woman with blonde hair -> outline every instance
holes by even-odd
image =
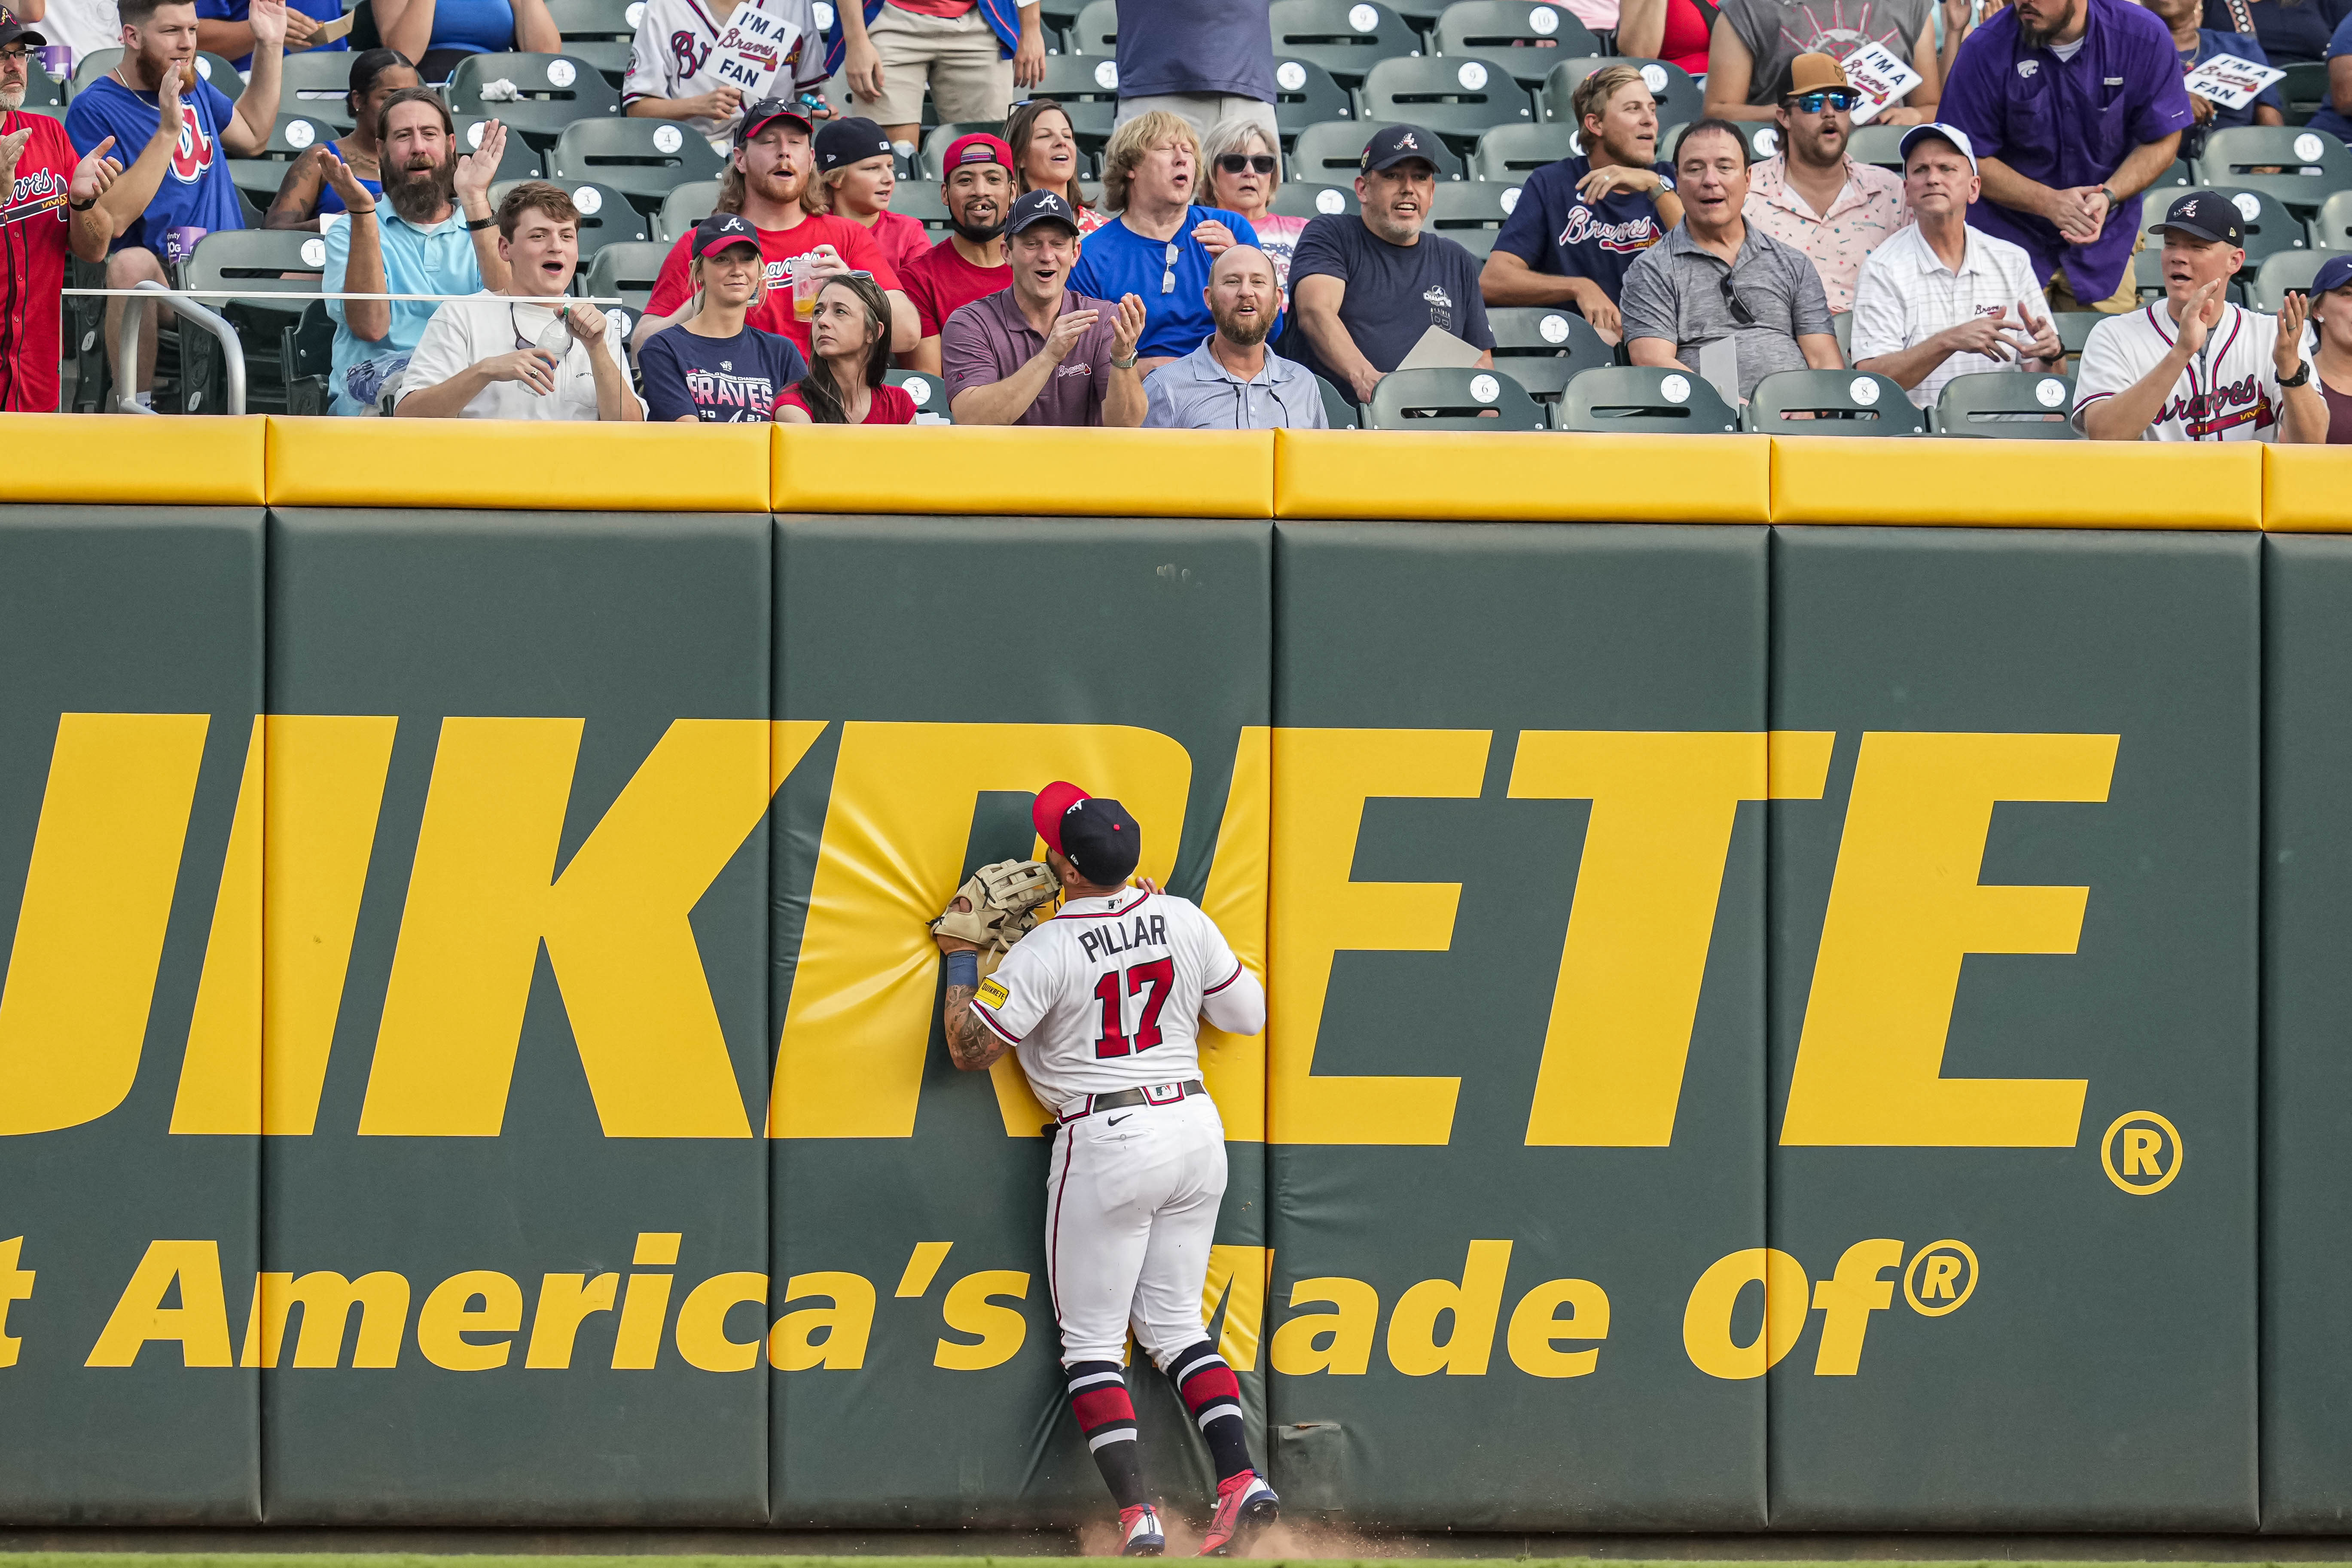
[[[1080,153],[1074,129],[1065,108],[1052,97],[1037,97],[1018,105],[1006,123],[1006,140],[1011,149],[1020,194],[1034,189],[1049,189],[1064,196],[1077,216],[1082,237],[1109,221],[1108,215],[1086,205],[1077,175]]]
[[[778,423],[812,424],[912,425],[917,413],[912,398],[904,389],[886,384],[892,316],[888,300],[870,275],[855,272],[831,279],[822,289],[809,326],[814,351],[806,374],[777,400],[774,417]]]
[[[1286,290],[1291,258],[1308,219],[1273,214],[1268,208],[1283,179],[1280,148],[1255,121],[1236,117],[1217,122],[1202,141],[1202,155],[1211,200],[1218,206],[1241,214],[1257,232],[1259,247],[1273,261],[1279,285]]]

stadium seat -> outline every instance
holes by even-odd
[[[626,73],[637,22],[645,8],[644,0],[545,0],[568,55],[593,64],[617,89]]]
[[[1947,437],[2042,439],[2081,439],[2071,422],[2074,386],[2068,376],[2006,371],[1959,374],[1943,385],[1935,408],[1935,434]]]
[[[1287,161],[1287,176],[1307,184],[1351,186],[1360,170],[1364,146],[1386,122],[1366,119],[1354,121],[1326,121],[1310,126],[1302,132]],[[1465,178],[1465,167],[1459,156],[1443,145],[1429,149],[1442,181]]]
[[[671,121],[643,118],[576,121],[563,130],[549,157],[549,171],[556,178],[592,181],[623,193],[643,211],[656,214],[670,191],[682,183],[719,179],[727,163],[693,129]]]
[[[1841,356],[1849,365],[1852,362],[1851,343],[1853,322],[1853,313],[1850,310],[1833,313],[1832,318],[1833,332]]]
[[[598,183],[558,178],[551,181],[571,195],[581,214],[578,226],[579,259],[583,267],[606,244],[651,239],[651,220],[636,211],[625,195]],[[503,199],[515,182],[494,183],[488,195],[494,207]]]
[[[589,62],[569,55],[519,53],[487,53],[467,56],[456,68],[446,98],[452,113],[492,116],[546,152],[566,126],[580,121],[620,117],[619,91]],[[485,100],[483,88],[500,81],[512,82],[520,96],[512,100]]]
[[[1711,384],[1695,374],[1665,368],[1610,365],[1583,371],[1571,377],[1553,410],[1554,428],[1568,432],[1607,433],[1709,434],[1737,432],[1740,427],[1738,416]]]
[[[898,386],[908,392],[916,407],[916,424],[950,424],[954,423],[944,381],[937,375],[892,368],[885,374],[885,384]],[[1109,0],[1097,0],[1097,4],[1107,5]]]
[[[1544,119],[1576,128],[1571,101],[1575,89],[1592,71],[1610,65],[1625,64],[1638,67],[1657,101],[1657,110],[1660,125],[1690,124],[1704,117],[1703,94],[1691,76],[1667,62],[1614,57],[1598,57],[1560,62],[1550,69],[1540,92]],[[1670,153],[1670,142],[1662,137],[1660,148],[1662,157]]]
[[[1473,179],[1523,184],[1527,175],[1534,170],[1579,154],[1582,147],[1576,128],[1561,123],[1498,126],[1481,138],[1469,162]]]
[[[2052,312],[2071,372],[2072,362],[2079,356],[2093,328],[2107,317],[2100,312],[2086,310]]]
[[[2200,184],[2221,189],[2255,193],[2303,212],[2316,209],[2335,192],[2352,188],[2352,147],[2323,132],[2290,127],[2243,126],[2216,130],[2208,134],[2202,153],[2194,163]],[[2255,168],[2281,167],[2281,174],[2259,174]]]
[[[2286,75],[2276,86],[2284,104],[2284,116],[2288,126],[2301,127],[2329,96],[2329,66],[2325,60],[2291,62],[2279,67]]]
[[[608,244],[597,251],[586,266],[582,292],[594,298],[620,298],[626,321],[622,329],[624,337],[635,328],[637,319],[643,315],[670,247],[655,242],[628,242]]]
[[[1538,0],[1454,0],[1440,15],[1431,36],[1439,55],[1478,54],[1500,57],[1522,86],[1539,89],[1551,66],[1564,56],[1597,57],[1604,53],[1598,39],[1570,13]]]
[[[2248,305],[2252,310],[2274,314],[2284,304],[2284,296],[2289,290],[2307,293],[2320,266],[2330,258],[2328,253],[2305,249],[2276,253],[2264,258],[2247,285]]]
[[[354,121],[347,102],[352,55],[348,51],[304,51],[286,56],[282,61],[279,102],[280,116],[289,113],[304,114],[334,126],[339,135],[353,128]]]
[[[296,416],[323,416],[330,412],[331,395],[327,383],[331,368],[334,325],[324,301],[311,301],[296,325],[283,329],[279,354],[285,383],[285,413]]]
[[[42,67],[37,52],[28,64],[26,95],[20,107],[29,111],[53,108],[61,110],[67,101],[67,84],[50,77]]]
[[[1369,119],[1419,125],[1443,138],[1458,153],[1468,153],[1484,132],[1498,126],[1535,123],[1534,102],[1503,62],[1494,57],[1461,55],[1382,60],[1370,68],[1361,93]]]
[[[1395,371],[1382,377],[1365,410],[1367,428],[1421,431],[1456,430],[1485,432],[1548,429],[1546,415],[1508,374],[1469,368],[1450,367]]]
[[[2170,166],[2151,184],[2144,196],[2144,202],[2156,205],[2157,211],[2149,217],[2160,216],[2163,207],[2173,195],[2198,184],[2190,165],[2186,159],[2177,159]]]
[[[1351,186],[1315,184],[1286,180],[1276,188],[1268,208],[1276,216],[1312,218],[1322,216],[1353,215],[1360,210],[1360,205]]]
[[[1362,423],[1362,410],[1349,394],[1327,379],[1318,375],[1317,379],[1325,411],[1328,426],[1332,429],[1359,429]]]
[[[1842,437],[1903,437],[1927,434],[1927,419],[1898,384],[1883,375],[1850,370],[1810,370],[1776,372],[1762,378],[1752,390],[1744,416],[1747,428],[1755,433]]]
[[[665,199],[655,224],[656,237],[665,242],[673,242],[716,211],[719,184],[716,179],[685,184],[672,190]]]
[[[207,234],[181,270],[184,285],[193,289],[249,289],[253,298],[204,300],[236,327],[247,363],[247,412],[278,412],[286,407],[287,374],[282,356],[285,330],[298,324],[308,302],[301,296],[317,296],[328,256],[324,237],[313,231],[247,229]],[[190,412],[223,412],[223,350],[206,332],[183,331],[181,335],[184,397]],[[294,296],[272,304],[269,296]]]
[[[2308,223],[2307,234],[2314,248],[2336,251],[2352,250],[2352,191],[2342,191],[2330,195]]]
[[[2251,271],[2261,260],[2278,252],[2308,249],[2309,236],[2305,223],[2265,190],[2225,188],[2217,192],[2235,204],[2241,217],[2247,256],[2246,271]],[[2149,248],[2160,248],[2160,237],[2149,236]],[[2160,210],[2147,214],[2150,224],[2162,218]]]
[[[1116,0],[1090,0],[1078,13],[1075,22],[1065,36],[1066,52],[1086,56],[1116,56],[1118,13]]]
[[[89,84],[111,72],[121,62],[123,51],[120,47],[93,50],[77,60],[67,96],[68,101]],[[210,51],[200,51],[195,58],[199,76],[233,100],[241,95],[245,83],[231,60]],[[348,59],[345,63],[347,86]]]
[[[1903,172],[1904,162],[1899,144],[1906,127],[1872,124],[1854,128],[1849,144],[1849,153],[1857,163],[1880,167],[1899,174]]]
[[[1546,307],[1490,307],[1486,314],[1496,342],[1495,366],[1511,375],[1530,395],[1542,400],[1561,395],[1570,379],[1584,370],[1614,365],[1614,352],[1579,313]]]
[[[1517,200],[1522,187],[1516,184],[1475,181],[1441,183],[1427,224],[1428,229],[1464,246],[1482,260],[1491,252],[1496,238]]]
[[[507,181],[544,177],[547,157],[520,133],[509,134],[495,181]],[[463,154],[478,150],[488,116],[457,114],[453,116],[455,133]]]
[[[1116,117],[1118,95],[1118,67],[1115,59],[1100,56],[1066,55],[1046,58],[1043,82],[1031,90],[1035,96],[1055,98],[1063,107],[1082,147],[1099,148],[1110,136]]]
[[[335,130],[325,121],[305,114],[280,114],[260,156],[253,158],[228,158],[225,160],[232,179],[240,190],[254,197],[265,209],[275,196],[292,163],[312,146],[334,140]]]
[[[1385,58],[1411,57],[1421,53],[1419,37],[1396,12],[1374,0],[1271,0],[1270,19],[1274,51],[1277,58],[1287,58],[1318,65],[1346,87],[1360,84],[1375,63]]]
[[[1424,42],[1435,26],[1449,0],[1382,0]]]
[[[950,231],[950,215],[938,183],[929,181],[904,181],[898,184],[891,199],[889,209],[921,223],[937,239]]]
[[[1274,107],[1278,132],[1286,152],[1309,125],[1327,121],[1353,121],[1356,117],[1353,97],[1321,66],[1304,60],[1285,58],[1276,60],[1275,70],[1276,96]]]
[[[1001,122],[951,122],[935,127],[925,132],[919,161],[919,171],[921,178],[936,183],[943,178],[943,163],[948,148],[963,135],[978,132],[1002,136],[1003,127]]]

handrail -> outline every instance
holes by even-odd
[[[226,368],[226,413],[236,416],[246,413],[247,374],[241,342],[235,329],[224,317],[181,293],[144,279],[132,286],[137,292],[150,293],[173,300],[176,312],[209,331],[223,344]],[[125,304],[116,366],[117,410],[126,414],[155,413],[137,402],[136,368],[140,321],[146,313],[137,304]]]

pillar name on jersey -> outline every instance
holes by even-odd
[[[1088,958],[1096,961],[1139,947],[1167,945],[1164,917],[1157,914],[1148,915],[1137,914],[1120,919],[1117,923],[1088,928],[1080,933],[1080,942]]]

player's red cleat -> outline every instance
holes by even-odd
[[[1246,1550],[1253,1538],[1278,1519],[1278,1495],[1253,1470],[1243,1471],[1220,1482],[1216,1508],[1199,1554],[1202,1556],[1228,1556]]]
[[[1164,1553],[1166,1542],[1164,1531],[1154,1510],[1146,1504],[1121,1509],[1121,1554],[1130,1556],[1159,1556]]]

